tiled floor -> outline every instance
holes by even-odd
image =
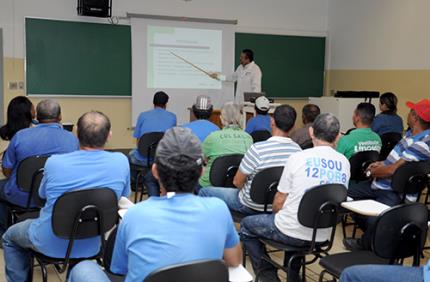
[[[321,271],[321,268],[317,262],[307,267],[307,281],[318,281],[318,277]],[[332,249],[330,253],[335,253],[344,252],[345,250],[342,243],[342,238],[343,238],[340,226],[340,224],[337,229],[335,238],[335,242]],[[53,267],[48,267],[49,274],[48,278],[49,282],[66,281],[64,274],[58,274]],[[0,282],[6,281],[5,277],[4,266],[4,262],[3,251],[4,250],[0,249]],[[39,268],[35,268],[34,273],[34,279],[33,281],[37,282],[42,281],[40,272]],[[282,263],[283,259],[282,253],[275,253],[271,255],[273,256],[277,262]],[[425,264],[430,257],[430,251],[424,252],[425,258],[421,259],[421,264]],[[279,272],[279,276],[284,282],[286,277],[284,272]],[[252,268],[249,263],[249,259],[247,259],[247,269],[252,273]],[[410,261],[407,261],[406,264],[410,265]],[[326,278],[330,278],[330,277],[326,275]],[[132,197],[129,198],[133,199]]]

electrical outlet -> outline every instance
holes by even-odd
[[[24,83],[25,82],[21,81],[19,82],[18,83],[18,89],[20,90],[24,90]]]
[[[17,90],[18,88],[18,83],[16,82],[9,82],[9,90]]]

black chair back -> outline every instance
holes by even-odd
[[[33,199],[35,204],[40,207],[44,204],[43,200],[39,198],[38,193],[39,187],[43,176],[44,166],[49,156],[33,156],[25,159],[20,162],[18,166],[17,171],[16,177],[17,185],[22,191],[29,193],[28,200],[27,198],[26,208],[29,208],[31,204],[31,200]]]
[[[107,240],[105,244],[105,247],[103,255],[103,265],[106,271],[112,273],[110,269],[115,243],[118,227],[115,227],[110,233]]]
[[[138,146],[137,148],[140,155],[145,156],[147,159],[147,166],[150,167],[151,162],[153,159],[155,155],[157,145],[164,135],[164,133],[162,132],[149,132],[151,133],[146,133],[142,135],[139,139]]]
[[[236,173],[238,169],[243,156],[242,154],[233,154],[219,157],[214,160],[211,167],[209,177],[212,186],[221,187],[234,187],[233,180]]]
[[[400,133],[390,132],[391,133],[386,133],[381,135],[382,146],[379,158],[381,160],[385,160],[388,156],[389,154],[394,148],[397,144],[402,138],[402,136]]]
[[[416,194],[420,195],[423,189],[427,186],[428,182],[428,174],[430,174],[430,161],[422,161],[420,162],[409,162],[403,165],[396,170],[392,177],[392,181],[391,185],[392,189],[402,195],[402,202],[404,202],[407,194]],[[417,201],[420,200],[418,196]]]
[[[94,189],[84,189],[65,193],[59,197],[54,205],[52,216],[52,226],[54,234],[59,237],[67,240],[82,239],[98,236],[103,234],[112,228],[118,222],[118,213],[117,198],[115,193],[112,189],[104,188],[98,188]]]
[[[204,260],[202,261],[198,261],[174,265],[156,270],[150,274],[145,278],[144,282],[173,282],[171,281],[180,282],[199,282],[203,281],[208,282],[229,282],[228,272],[227,268],[223,262],[219,260]]]
[[[268,168],[261,171],[256,174],[253,179],[251,185],[250,194],[251,200],[255,203],[264,205],[264,212],[267,212],[268,205],[272,204],[274,197],[277,191],[277,187],[279,183],[280,178],[281,178],[284,167],[271,167],[273,168]]]
[[[302,144],[300,146],[302,150],[309,149],[309,148],[313,148],[314,144],[313,146],[313,141],[310,139],[306,141]]]
[[[396,260],[414,256],[414,265],[418,266],[420,255],[426,241],[428,213],[427,207],[419,203],[413,203],[396,206],[382,213],[376,220],[373,234],[372,247],[374,252],[380,257],[391,260],[391,264]]]
[[[257,130],[259,131],[255,131],[250,134],[252,138],[254,143],[258,142],[265,141],[271,137],[272,137],[272,133],[266,130]]]
[[[351,175],[350,180],[359,181],[363,181],[367,179],[369,179],[368,178],[365,173],[366,170],[369,165],[374,162],[378,160],[380,154],[376,151],[362,151],[364,152],[359,152],[355,154],[351,157],[349,161],[350,163]]]

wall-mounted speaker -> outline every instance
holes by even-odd
[[[111,17],[112,13],[112,0],[78,0],[78,8],[77,6],[78,15],[84,16],[103,17]]]

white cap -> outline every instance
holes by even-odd
[[[255,101],[255,105],[258,109],[262,111],[265,111],[269,110],[270,102],[265,96],[259,96]]]

